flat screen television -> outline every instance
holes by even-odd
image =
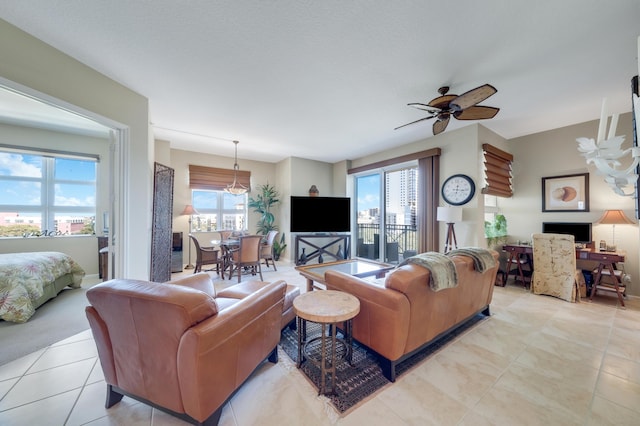
[[[592,240],[592,223],[588,222],[587,223],[575,222],[546,222],[542,224],[542,232],[547,233],[566,234],[573,235],[576,243],[590,243]]]
[[[350,198],[344,197],[325,197],[291,196],[290,211],[290,232],[328,233],[343,232],[350,232],[351,217],[350,214]]]

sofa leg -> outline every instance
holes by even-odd
[[[107,387],[107,392],[106,399],[105,408],[109,408],[121,401],[123,397],[123,395],[119,393],[114,390],[112,385],[108,384]]]
[[[269,355],[268,357],[268,361],[274,363],[278,363],[278,356],[277,345]]]
[[[487,306],[482,312],[483,315],[487,316],[491,316],[490,310],[490,306]]]
[[[382,370],[383,375],[391,382],[395,382],[396,378],[395,365],[395,363],[385,358],[381,357],[379,357],[379,363]]]
[[[221,415],[223,409],[226,404],[226,402],[221,406],[214,412],[203,422],[200,424],[203,426],[217,426],[219,422]]]

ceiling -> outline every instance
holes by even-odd
[[[356,158],[432,136],[432,120],[399,129],[394,128],[427,115],[406,105],[411,102],[427,102],[438,95],[439,86],[451,85],[451,92],[459,94],[488,82],[499,91],[481,104],[502,108],[495,118],[480,123],[508,139],[599,118],[604,97],[611,114],[631,111],[630,78],[638,73],[639,0],[561,0],[468,0],[448,1],[326,0],[314,2],[295,0],[254,1],[160,0],[0,0],[0,17],[148,98],[155,138],[168,140],[173,148],[233,156],[233,139],[239,140],[238,157],[273,162],[292,156],[331,162]],[[451,120],[448,131],[476,122]]]

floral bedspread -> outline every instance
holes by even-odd
[[[44,294],[44,285],[51,282],[68,273],[73,273],[73,288],[79,288],[85,272],[72,258],[65,254],[57,252],[30,252],[23,253],[0,254],[0,318],[9,321],[22,323],[27,321],[35,312],[34,302]]]

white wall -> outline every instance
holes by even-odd
[[[128,161],[124,166],[122,177],[127,183],[122,199],[123,211],[120,245],[120,257],[119,274],[125,278],[148,279],[150,266],[151,202],[151,188],[153,168],[153,146],[150,139],[148,105],[147,99],[90,68],[4,21],[0,19],[0,78],[61,103],[71,110],[84,113],[91,118],[98,118],[102,123],[123,129],[127,132],[129,142],[124,148]]]

